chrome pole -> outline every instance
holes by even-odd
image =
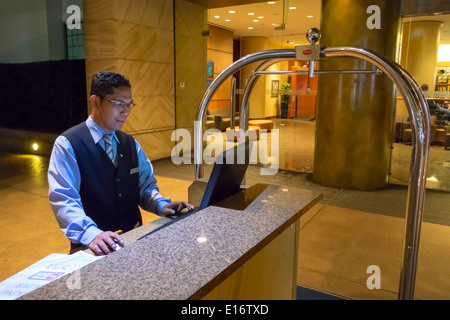
[[[232,76],[231,83],[230,103],[230,128],[233,130],[235,126],[235,118],[236,98],[236,78]]]
[[[378,74],[376,75],[382,74],[381,70],[377,69],[378,70],[314,70],[313,74]],[[263,75],[288,75],[305,74],[309,74],[309,71],[304,70],[306,71],[254,71],[254,74]]]
[[[411,300],[414,296],[414,291],[421,225],[426,187],[426,174],[430,142],[430,119],[428,106],[424,97],[419,87],[412,77],[399,65],[368,50],[350,47],[336,47],[332,48],[326,48],[322,51],[326,57],[355,57],[363,59],[372,63],[382,70],[396,85],[405,101],[412,124],[412,137],[413,147],[408,188],[407,206],[405,220],[403,251],[401,273],[398,298],[402,300],[407,299]]]

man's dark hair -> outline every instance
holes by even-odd
[[[95,95],[99,96],[104,97],[108,94],[114,93],[114,88],[118,88],[123,86],[131,88],[130,82],[127,78],[120,74],[106,71],[102,71],[97,73],[93,76],[91,86],[90,95]]]

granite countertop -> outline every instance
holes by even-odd
[[[117,299],[162,299],[166,300],[183,299],[200,299],[215,287],[295,221],[321,199],[321,194],[304,189],[274,185],[264,185],[264,190],[243,210],[211,206],[151,234],[139,239],[158,226],[157,222],[137,228],[123,235],[126,245],[122,249],[79,269],[80,289],[70,289],[67,285],[69,274],[19,298],[22,299],[85,299],[94,300]],[[161,219],[160,224],[168,221]]]

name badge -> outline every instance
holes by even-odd
[[[137,173],[140,171],[140,167],[137,167],[130,170],[130,175]]]

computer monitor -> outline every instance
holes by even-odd
[[[203,209],[220,201],[240,191],[241,184],[250,161],[252,142],[249,140],[225,151],[217,156],[215,162],[214,166],[207,184],[205,190],[199,209]]]

